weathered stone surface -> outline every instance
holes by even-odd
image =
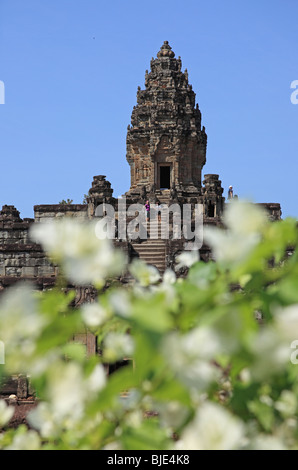
[[[202,202],[204,206],[204,216],[207,218],[211,218],[221,216],[223,212],[224,206],[224,199],[222,196],[223,192],[223,188],[221,186],[221,182],[219,179],[219,175],[213,174],[208,174],[204,176],[204,178],[202,192],[203,197]]]
[[[34,206],[34,210],[35,222],[43,221],[46,219],[60,218],[66,216],[80,218],[84,219],[87,218],[87,214],[88,208],[86,204],[56,204],[54,205],[38,205]]]
[[[195,102],[195,95],[188,81],[187,71],[181,72],[181,58],[177,58],[166,40],[156,58],[151,60],[151,71],[146,73],[144,91],[139,87],[137,94],[137,103],[132,112],[131,123],[127,132],[127,158],[131,171],[131,187],[126,196],[136,197],[141,196],[145,189],[147,193],[155,189],[169,188],[175,188],[179,195],[193,195],[198,196],[201,192],[201,170],[206,161],[206,151],[207,139],[205,128],[201,126],[201,112]]]
[[[17,393],[17,397],[20,398],[27,398],[28,394],[28,381],[26,377],[21,375],[19,375],[18,380]]]
[[[256,204],[261,207],[267,212],[269,219],[273,221],[276,220],[280,220],[282,215],[281,206],[279,203],[258,203],[260,204]]]
[[[96,212],[97,207],[104,203],[109,204],[115,205],[115,200],[112,195],[113,195],[113,190],[110,182],[106,180],[106,176],[102,175],[98,175],[93,177],[92,185],[88,192],[87,200],[88,206],[88,217],[91,218],[95,217],[97,215]]]

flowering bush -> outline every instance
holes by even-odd
[[[72,282],[95,285],[99,292],[97,301],[77,309],[70,307],[74,295],[58,288],[40,293],[27,286],[14,287],[2,296],[0,310],[0,339],[5,343],[5,365],[0,368],[2,374],[22,373],[28,375],[38,398],[36,408],[28,414],[30,431],[23,425],[14,431],[7,426],[14,410],[0,400],[0,449],[125,449],[179,449],[298,449],[298,374],[296,348],[298,344],[298,282],[297,223],[293,218],[271,224],[257,206],[236,202],[229,204],[225,217],[225,229],[206,229],[204,237],[213,250],[215,261],[207,264],[197,260],[193,254],[180,256],[176,266],[189,265],[187,279],[176,279],[175,271],[167,270],[161,280],[157,270],[138,261],[129,267],[136,283],[130,288],[114,287],[102,291],[106,278],[121,273],[126,265],[122,253],[117,252],[107,240],[97,240],[93,227],[67,220],[34,227],[32,235],[62,267],[64,275]],[[75,334],[87,329],[96,335],[101,351],[101,356],[86,357],[84,346],[71,341]],[[112,364],[125,359],[124,366],[107,376],[103,364]]]

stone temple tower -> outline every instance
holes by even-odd
[[[137,104],[133,110],[127,133],[127,160],[130,166],[131,176],[131,188],[126,194],[128,199],[135,200],[150,195],[168,194],[174,194],[178,201],[193,201],[202,195],[202,169],[206,161],[207,134],[201,124],[201,113],[195,99],[195,94],[188,80],[187,70],[181,71],[182,64],[180,56],[177,58],[166,40],[157,54],[156,60],[152,58],[150,72],[146,71],[145,80],[145,89],[138,88],[137,97]]]
[[[4,205],[0,211],[0,295],[13,284],[22,281],[28,281],[37,290],[44,290],[59,286],[60,269],[30,236],[30,227],[34,224],[69,216],[80,221],[88,221],[100,216],[97,210],[98,206],[106,204],[112,207],[115,213],[115,246],[126,253],[129,261],[138,258],[156,267],[162,275],[167,268],[175,269],[177,255],[183,251],[191,238],[185,233],[183,217],[177,222],[170,211],[165,226],[170,227],[166,237],[160,227],[164,220],[151,210],[150,218],[158,224],[147,224],[146,231],[147,237],[143,237],[141,231],[136,239],[129,236],[126,228],[135,216],[127,213],[123,224],[122,212],[123,204],[141,203],[146,200],[170,207],[178,207],[183,215],[185,206],[193,207],[199,204],[203,207],[203,225],[222,225],[222,215],[225,204],[221,182],[218,174],[202,174],[202,169],[206,161],[207,136],[201,124],[201,114],[195,99],[195,95],[188,81],[187,70],[181,72],[181,57],[177,58],[166,40],[155,58],[151,60],[151,70],[146,72],[144,90],[138,88],[137,103],[133,110],[127,134],[127,158],[131,173],[131,185],[124,198],[114,198],[111,184],[104,175],[94,176],[91,187],[82,204],[40,204],[34,206],[34,219],[21,218],[18,210],[12,205]],[[18,400],[26,399],[32,390],[24,375],[1,384],[1,395],[17,394]],[[67,288],[75,291],[74,306],[92,302],[98,297],[98,291],[92,286],[76,286],[68,284]],[[87,330],[74,336],[74,341],[85,343],[88,355],[99,354],[96,337]],[[266,203],[261,205],[266,209],[271,220],[281,220],[281,208],[279,203]],[[206,261],[213,259],[210,248],[203,243],[199,249],[200,259]],[[116,281],[131,286],[131,275],[127,271]],[[106,287],[114,285],[114,280],[109,280]],[[186,273],[180,271],[176,274],[183,277]]]

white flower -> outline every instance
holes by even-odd
[[[0,400],[0,429],[6,425],[9,422],[12,417],[14,413],[14,407],[9,407],[4,400]]]
[[[184,405],[177,401],[171,401],[167,402],[160,402],[155,405],[155,407],[159,414],[162,424],[171,428],[176,428],[181,426],[185,421],[189,414],[188,409]]]
[[[148,265],[139,259],[135,259],[129,266],[129,270],[132,276],[138,281],[140,285],[146,287],[156,283],[160,280],[161,276],[158,270],[155,266]]]
[[[176,282],[176,274],[172,270],[168,268],[164,273],[162,281],[159,285],[155,286],[151,286],[153,287],[152,292],[163,292],[165,295],[166,301],[169,305],[175,298],[176,294],[175,286],[174,286]]]
[[[287,450],[285,446],[281,441],[280,439],[274,436],[273,436],[261,434],[254,439],[249,447],[250,450]]]
[[[42,437],[46,438],[50,437],[54,437],[59,435],[60,425],[61,418],[54,413],[49,403],[41,402],[37,407],[30,411],[27,417],[28,422],[30,426],[39,431]]]
[[[209,402],[204,402],[199,408],[193,421],[186,427],[182,433],[181,440],[177,442],[176,448],[179,450],[232,450],[241,448],[244,436],[244,428],[243,423],[232,415],[220,405]]]
[[[125,318],[128,318],[131,314],[131,305],[129,297],[127,291],[117,289],[117,290],[113,291],[109,296],[109,303],[111,307],[116,314]]]
[[[255,358],[250,368],[252,378],[258,380],[262,380],[275,373],[282,371],[290,359],[289,344],[281,340],[280,336],[274,327],[271,325],[251,337],[249,343],[249,347]]]
[[[198,251],[194,250],[189,250],[191,251],[185,251],[178,255],[177,254],[176,261],[177,263],[175,269],[177,271],[181,268],[186,267],[190,267],[199,260],[199,256]]]
[[[109,316],[107,312],[98,302],[96,302],[92,303],[84,304],[81,309],[81,312],[84,323],[89,327],[97,327],[103,324],[109,317]]]
[[[106,383],[106,374],[104,369],[102,365],[101,364],[97,364],[91,374],[85,381],[85,387],[88,394],[96,394],[105,387]]]
[[[36,341],[47,322],[46,318],[38,313],[37,304],[34,294],[30,286],[25,284],[9,288],[3,295],[0,306],[0,339],[5,346],[5,361],[7,371],[25,373],[29,372],[32,365],[32,361],[36,359],[35,355],[36,347]]]
[[[247,368],[245,368],[241,370],[239,374],[240,381],[245,384],[249,384],[251,381],[251,373],[249,369]]]
[[[218,339],[212,330],[206,327],[201,327],[193,330],[190,333],[180,336],[176,333],[169,334],[164,340],[162,346],[162,352],[172,369],[176,374],[178,378],[190,388],[203,389],[218,377],[218,371],[211,362],[215,355],[219,350],[220,344]]]
[[[220,351],[220,344],[219,339],[215,332],[209,327],[202,326],[193,329],[186,335],[182,338],[183,348],[186,353],[191,357],[194,356],[198,356],[204,359],[213,359],[216,354]]]
[[[44,356],[37,355],[33,357],[32,362],[30,362],[30,367],[28,368],[30,372],[30,376],[31,375],[35,377],[38,377],[46,371],[50,366],[52,364],[59,359],[60,355],[61,355],[61,351],[57,348],[58,349],[53,349],[48,351]]]
[[[285,341],[290,342],[294,340],[298,340],[298,305],[296,304],[284,308],[277,311],[274,316],[274,322],[278,333]]]
[[[104,344],[104,355],[105,359],[109,362],[114,362],[120,359],[126,358],[130,357],[133,353],[134,349],[134,344],[133,340],[131,336],[127,334],[123,334],[115,332],[111,332],[105,337]]]
[[[260,235],[252,233],[245,236],[241,234],[225,231],[221,229],[210,227],[205,227],[204,232],[205,240],[211,248],[216,261],[228,263],[237,263],[243,260],[257,244],[260,240]]]
[[[169,268],[165,270],[163,277],[163,284],[167,285],[171,285],[175,284],[176,280],[176,275],[173,270],[172,270]]]
[[[96,235],[96,222],[83,222],[66,217],[60,220],[54,220],[44,223],[34,223],[30,231],[31,238],[35,241],[42,244],[43,247],[56,262],[62,263],[65,274],[70,281],[81,285],[90,284],[103,285],[107,277],[116,275],[121,273],[124,267],[126,259],[123,253],[119,250],[115,250],[110,239],[99,239]]]
[[[104,369],[101,364],[96,365],[92,372],[88,377],[84,377],[83,371],[77,363],[56,363],[49,372],[49,383],[47,389],[47,402],[40,403],[34,410],[29,413],[28,418],[29,424],[40,432],[43,437],[57,437],[64,429],[73,429],[77,426],[80,427],[81,420],[85,418],[84,412],[87,404],[95,398],[100,390],[104,388],[106,384],[106,377]]]
[[[135,410],[133,410],[128,413],[127,414],[125,420],[126,425],[130,427],[137,428],[141,426],[143,421],[143,414],[141,410],[137,409]]]
[[[121,443],[117,441],[112,441],[105,445],[102,450],[106,450],[109,451],[113,450],[114,451],[118,451],[123,450],[121,446]]]
[[[296,411],[297,407],[297,398],[295,394],[292,391],[288,390],[283,390],[280,396],[278,401],[275,403],[275,407],[282,415],[284,418],[295,416]]]
[[[224,213],[223,220],[228,230],[209,227],[204,228],[204,237],[206,241],[212,249],[214,256],[217,261],[223,262],[228,264],[239,263],[249,255],[252,250],[260,241],[263,228],[267,224],[267,219],[264,211],[259,207],[245,201],[242,202],[236,201],[229,204]]]
[[[9,348],[10,344],[17,344],[27,339],[37,338],[39,334],[46,322],[42,316],[38,315],[36,301],[32,289],[29,285],[18,285],[15,287],[9,288],[4,294],[1,299],[0,310],[0,324],[1,340],[6,344],[6,350]]]
[[[37,432],[32,430],[29,430],[23,433],[17,433],[14,437],[12,442],[9,446],[4,449],[7,450],[40,450],[41,446],[40,438]]]
[[[256,233],[260,233],[264,227],[267,223],[267,217],[265,211],[261,207],[246,201],[233,200],[228,206],[224,213],[224,222],[227,227],[234,233],[240,234],[244,236],[247,234]]]
[[[274,403],[272,399],[269,395],[263,395],[265,394],[261,395],[260,395],[259,399],[261,403],[265,404],[270,407],[272,407],[273,403]]]
[[[47,391],[50,402],[56,415],[61,417],[70,416],[79,418],[83,415],[85,392],[83,375],[80,366],[73,362],[65,364],[59,363],[52,368]]]

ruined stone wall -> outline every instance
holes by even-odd
[[[33,282],[37,288],[42,289],[53,286],[57,277],[59,268],[52,264],[40,245],[37,244],[30,239],[30,226],[34,223],[67,216],[83,220],[87,218],[88,205],[64,204],[56,205],[40,205],[34,207],[35,219],[21,219],[18,211],[12,206],[4,206],[0,212],[0,293],[5,288],[18,281],[25,280]]]
[[[29,234],[30,227],[34,220],[32,219],[21,219],[17,210],[12,206],[4,206],[0,212],[0,292],[6,287],[22,279],[30,280],[34,280],[40,289],[53,284],[57,273],[57,268],[53,266],[40,246],[31,240]]]
[[[88,208],[87,204],[57,204],[53,205],[38,205],[34,206],[34,218],[35,222],[45,221],[49,219],[59,218],[67,216],[68,217],[75,217],[78,219],[85,220],[88,216]]]
[[[282,213],[281,206],[279,203],[259,203],[255,205],[262,207],[266,212],[267,212],[268,216],[271,221],[276,221],[281,220]]]

